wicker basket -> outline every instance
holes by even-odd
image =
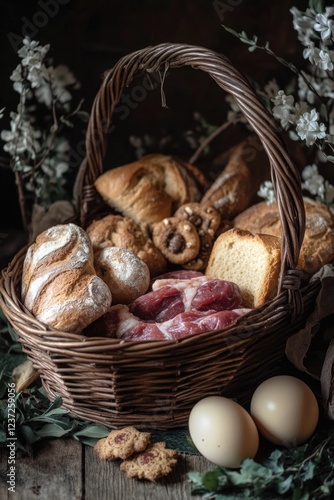
[[[83,228],[91,214],[98,214],[101,202],[93,186],[95,179],[102,173],[106,134],[111,122],[112,114],[124,87],[129,85],[136,75],[185,66],[190,66],[208,73],[219,86],[233,96],[265,148],[271,164],[272,176],[282,224],[282,266],[278,294],[272,301],[240,318],[236,324],[221,331],[204,333],[177,341],[125,342],[117,339],[91,338],[59,331],[46,326],[35,319],[20,301],[20,288],[22,269],[26,248],[21,250],[3,272],[0,284],[0,305],[18,335],[25,351],[39,372],[48,397],[52,400],[57,394],[62,397],[64,406],[80,417],[107,425],[113,428],[130,424],[140,427],[171,428],[185,425],[191,408],[202,397],[218,394],[236,398],[240,403],[246,403],[257,384],[277,371],[288,337],[303,327],[314,306],[320,283],[316,281],[302,285],[300,273],[295,269],[304,232],[305,214],[298,171],[288,156],[277,126],[262,106],[244,77],[232,65],[227,58],[204,48],[177,44],[162,44],[135,52],[123,58],[106,74],[93,106],[86,139],[86,156],[77,178],[79,218]]]

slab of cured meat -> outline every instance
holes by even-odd
[[[206,276],[199,272],[182,270],[170,272],[155,279],[152,283],[150,291],[137,299],[131,305],[114,305],[110,310],[100,321],[99,328],[106,328],[108,337],[116,337],[125,340],[175,340],[199,333],[221,329],[236,321],[238,317],[245,313],[249,310],[242,308],[242,301],[239,287],[231,282]],[[90,330],[89,334],[96,333],[97,328]]]

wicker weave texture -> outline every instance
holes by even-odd
[[[91,338],[59,331],[48,327],[33,318],[20,301],[21,274],[26,249],[21,250],[3,273],[0,283],[0,306],[18,334],[24,350],[39,371],[48,396],[52,399],[59,394],[63,399],[64,406],[80,417],[114,427],[131,424],[141,427],[171,428],[186,424],[191,407],[202,397],[214,394],[222,394],[236,398],[241,402],[246,402],[257,383],[277,371],[287,338],[303,326],[313,308],[320,285],[318,281],[301,286],[300,273],[295,269],[304,232],[305,214],[298,170],[288,156],[278,127],[262,106],[245,78],[233,66],[227,58],[204,48],[177,44],[163,44],[138,51],[123,58],[106,74],[93,106],[86,139],[86,158],[79,171],[76,185],[78,204],[78,220],[84,228],[92,213],[98,214],[100,200],[94,187],[94,181],[103,171],[103,160],[106,148],[107,131],[112,122],[112,115],[125,87],[129,86],[135,76],[185,66],[204,71],[225,91],[233,95],[252,127],[259,137],[269,157],[282,225],[282,264],[279,290],[276,299],[242,317],[232,326],[220,331],[204,333],[177,341],[125,342],[117,339]]]

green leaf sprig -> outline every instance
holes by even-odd
[[[62,404],[62,400],[59,396],[52,402],[49,401],[38,379],[37,384],[33,387],[16,395],[16,406],[15,410],[16,416],[15,436],[18,449],[29,452],[32,444],[45,439],[71,437],[89,446],[94,446],[97,440],[106,437],[110,431],[107,427],[82,420],[73,415],[70,411],[60,407]],[[0,446],[5,446],[7,437],[8,408],[6,399],[0,400]]]
[[[324,429],[316,434],[308,443],[298,447],[283,449],[275,449],[261,464],[252,459],[247,459],[242,462],[239,470],[234,470],[223,468],[216,468],[205,473],[192,472],[188,473],[188,478],[192,485],[192,495],[201,495],[206,500],[226,500],[250,498],[255,499],[264,499],[289,498],[293,500],[309,500],[330,498],[334,487],[334,427],[332,423],[328,425],[329,429]]]
[[[106,437],[110,431],[107,427],[82,420],[73,415],[70,411],[61,407],[63,401],[59,396],[52,402],[48,399],[42,385],[39,377],[30,388],[15,395],[15,435],[17,448],[30,453],[33,443],[46,439],[64,437],[71,437],[89,446],[94,446],[97,440]],[[22,352],[21,347],[9,324],[0,313],[0,352],[1,356],[0,375],[0,446],[6,446],[7,442],[8,416],[8,404],[7,399],[8,385],[11,381],[11,373],[13,368],[24,361],[26,357]]]

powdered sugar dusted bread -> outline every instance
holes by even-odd
[[[108,171],[99,176],[95,182],[95,187],[106,203],[128,217],[132,217],[137,222],[154,223],[171,216],[180,205],[192,201],[199,201],[202,189],[206,183],[204,176],[196,167],[173,157],[160,154],[153,154],[145,156],[139,160]]]
[[[322,266],[334,260],[334,216],[327,206],[321,203],[304,197],[304,202],[306,218],[305,234],[301,250],[301,254],[304,260],[303,269],[309,273],[312,274],[319,270]],[[281,235],[281,223],[276,202],[268,205],[266,202],[260,202],[244,211],[235,218],[233,222],[234,226],[255,233],[260,233],[269,234],[280,237]]]
[[[239,229],[232,229],[219,236],[215,242],[211,253],[206,271],[206,275],[234,282],[239,286],[242,296],[243,306],[251,308],[260,306],[271,299],[276,295],[280,270],[281,257],[280,246],[280,239],[276,236],[255,234]]]
[[[146,292],[150,283],[150,273],[148,267],[142,259],[132,252],[123,248],[113,247],[107,247],[95,253],[95,268],[97,273],[105,282],[108,285],[113,297],[113,304],[121,303],[128,304]]]
[[[85,231],[75,224],[70,223],[53,226],[39,235],[34,243],[28,249],[23,266],[22,285],[22,300],[24,304],[38,320],[60,330],[77,333],[106,312],[111,304],[111,294],[109,288],[96,274],[94,267],[94,255],[90,241]]]

